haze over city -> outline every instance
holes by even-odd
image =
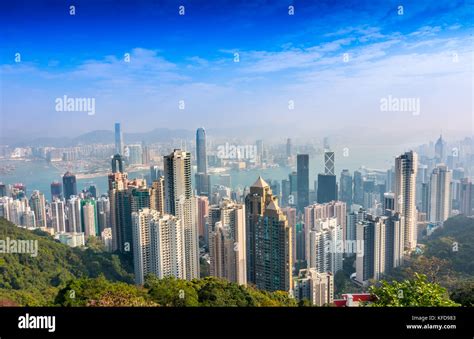
[[[121,121],[128,132],[147,132],[154,128],[184,129],[191,130],[204,125],[211,133],[235,137],[261,135],[271,138],[284,131],[292,137],[320,137],[329,135],[363,143],[382,138],[387,142],[421,142],[442,133],[447,137],[472,134],[472,29],[467,8],[462,1],[407,2],[400,11],[397,1],[360,1],[342,4],[329,1],[295,3],[293,15],[289,15],[287,1],[240,3],[224,1],[216,5],[201,1],[185,3],[184,16],[179,14],[174,2],[151,3],[143,0],[133,4],[126,3],[77,1],[74,17],[64,11],[60,2],[50,1],[47,7],[34,2],[20,1],[2,5],[6,9],[0,15],[4,28],[0,33],[3,41],[0,56],[2,78],[1,123],[0,136],[9,141],[27,140],[47,136],[77,136],[95,129],[109,130],[113,121]],[[64,96],[95,99],[95,113],[55,111],[55,100]],[[396,98],[415,98],[419,100],[419,112],[381,110],[381,100],[390,96]],[[35,128],[18,128],[29,125],[33,120]]]
[[[7,0],[0,2],[0,336],[53,333],[57,335],[135,337],[149,331],[155,335],[224,336],[287,337],[318,335],[368,337],[446,334],[449,338],[471,333],[474,304],[474,200],[473,0],[179,0]],[[364,307],[363,312],[345,312],[346,307]]]

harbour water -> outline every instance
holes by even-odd
[[[22,183],[26,186],[28,196],[34,190],[39,190],[45,194],[48,200],[50,199],[50,185],[53,181],[57,181],[61,182],[63,173],[46,161],[44,160],[27,161],[21,160],[16,161],[8,160],[0,160],[0,167],[11,163],[15,166],[14,170],[8,173],[0,175],[0,182],[9,184]],[[363,166],[376,169],[385,170],[389,168],[393,165],[395,156],[406,150],[403,146],[396,146],[389,148],[385,145],[383,146],[371,145],[371,147],[351,147],[349,155],[343,155],[343,148],[339,149],[335,149],[336,155],[336,175],[339,175],[342,169],[349,169],[351,172]],[[288,174],[296,170],[296,168],[286,167],[274,167],[276,168],[241,170],[230,170],[226,173],[230,175],[232,188],[249,186],[255,182],[259,175],[266,179],[280,180],[288,178]],[[93,184],[96,185],[99,194],[105,194],[107,191],[107,175],[93,177],[95,178],[78,179],[77,183],[77,187],[79,191]],[[310,157],[310,188],[314,188],[314,181],[317,177],[317,174],[324,171],[322,155],[319,160],[315,157]],[[149,174],[149,170],[142,170],[128,173],[130,178],[142,178]],[[216,175],[212,175],[211,179],[214,183],[218,182]]]

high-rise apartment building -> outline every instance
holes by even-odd
[[[452,172],[443,164],[438,164],[431,174],[429,191],[428,220],[432,222],[444,222],[450,216],[451,208],[451,188]]]
[[[32,211],[34,212],[35,220],[36,227],[47,227],[46,206],[44,194],[36,190],[35,190],[30,198],[29,204]]]
[[[51,203],[51,214],[52,228],[54,229],[55,233],[62,233],[66,232],[66,219],[64,207],[64,201],[60,200],[56,200]]]
[[[342,227],[337,221],[337,218],[333,217],[326,219],[317,219],[313,225],[309,225],[308,237],[307,260],[309,269],[310,267],[321,273],[330,272],[334,274],[343,269],[342,264],[344,247]]]
[[[83,232],[82,227],[81,199],[76,196],[71,196],[66,205],[67,213],[66,211],[67,217],[67,232],[75,233],[79,233]]]
[[[416,180],[418,164],[418,157],[417,153],[410,151],[401,155],[395,159],[395,211],[400,213],[404,223],[404,244],[405,250],[411,252],[416,248],[417,240],[417,222],[416,199],[415,193],[416,191]]]
[[[386,210],[387,214],[381,217],[375,217],[369,214],[363,220],[358,222],[357,227],[357,239],[362,248],[358,250],[358,254],[356,258],[356,281],[364,285],[371,279],[378,280],[385,273],[396,267],[401,265],[403,261],[403,253],[404,249],[403,242],[404,233],[403,226],[403,218],[400,213],[390,210]]]
[[[81,200],[82,210],[82,229],[84,230],[84,234],[86,239],[92,236],[96,236],[99,234],[98,231],[97,213],[96,206],[96,201],[91,199]]]
[[[308,247],[309,235],[309,231],[312,230],[319,220],[331,218],[335,217],[337,220],[337,224],[341,226],[342,230],[342,239],[346,239],[347,206],[344,202],[338,201],[330,201],[332,202],[321,204],[314,204],[306,207],[304,212],[305,234],[305,240],[306,244],[305,249],[306,257],[307,261],[309,257],[307,251]]]
[[[206,244],[208,243],[208,232],[207,225],[209,213],[209,201],[208,197],[203,196],[199,196],[195,198],[197,199],[198,212],[198,235],[203,238]]]
[[[247,284],[246,255],[246,243],[245,220],[245,206],[228,200],[224,200],[218,205],[213,205],[209,207],[209,236],[210,272],[211,276],[220,277],[239,284]]]
[[[151,208],[163,214],[165,213],[165,187],[164,176],[160,176],[152,182],[151,190],[150,195],[150,208]]]
[[[281,208],[281,209],[283,213],[286,217],[288,222],[288,226],[290,227],[292,234],[292,261],[294,265],[297,261],[297,239],[296,235],[298,234],[297,229],[297,211],[295,208],[289,207],[283,207],[285,208]]]
[[[334,278],[333,274],[329,272],[321,273],[312,268],[300,270],[298,276],[295,280],[294,295],[297,300],[309,300],[312,305],[317,306],[323,306],[332,303],[334,299]]]
[[[161,279],[165,277],[172,276],[183,280],[186,276],[185,272],[184,251],[184,230],[178,218],[171,215],[161,215],[158,211],[148,208],[144,208],[132,213],[133,245],[135,279],[135,283],[139,285],[143,284],[147,274],[152,274]]]
[[[247,230],[247,273],[248,281],[255,284],[257,288],[269,291],[281,290],[288,291],[292,290],[292,237],[291,230],[285,217],[278,205],[277,199],[273,195],[269,185],[260,177],[250,188],[250,193],[246,196],[245,203]]]
[[[176,149],[169,155],[164,157],[165,200],[165,213],[175,215],[182,224],[184,229],[185,245],[185,264],[186,278],[190,280],[195,278],[199,278],[199,246],[198,237],[197,204],[192,192],[191,181],[191,156],[189,152]]]

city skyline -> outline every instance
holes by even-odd
[[[103,324],[114,323],[116,308],[147,307],[145,318],[126,312],[120,334],[135,335],[151,321],[157,326],[182,318],[183,329],[175,325],[174,333],[203,331],[203,320],[218,319],[211,332],[220,335],[229,332],[215,314],[226,313],[237,327],[231,331],[270,335],[277,319],[286,319],[288,324],[302,324],[305,317],[272,316],[274,307],[307,308],[310,320],[339,307],[378,307],[376,326],[361,326],[368,318],[330,316],[343,326],[333,325],[322,316],[317,332],[368,336],[413,329],[464,329],[466,321],[454,312],[446,314],[441,307],[473,307],[474,285],[474,149],[472,0],[407,1],[203,0],[99,0],[40,0],[17,0],[0,5],[0,305],[24,312],[23,307],[49,306],[55,312],[63,307],[117,307],[83,324],[101,319],[101,330],[115,333]],[[403,314],[399,321],[390,312],[397,307],[431,307],[434,316]],[[262,313],[251,311],[257,326],[228,312],[245,307],[265,307]],[[194,320],[168,313],[169,307],[202,307]],[[75,327],[66,323],[67,317],[58,317],[58,334]],[[285,326],[293,335],[301,332],[298,326]],[[216,313],[204,314],[212,307],[221,307]]]

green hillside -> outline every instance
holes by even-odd
[[[35,258],[28,254],[8,254],[0,253],[0,305],[63,306],[235,306],[296,306],[296,302],[284,292],[269,293],[211,277],[190,281],[168,278],[160,280],[153,277],[148,277],[146,287],[133,286],[133,268],[128,258],[103,251],[98,241],[89,243],[89,249],[71,248],[56,241],[49,235],[37,230],[31,231],[20,228],[0,217],[0,239],[25,239],[38,241],[38,254]]]
[[[102,274],[111,281],[133,282],[132,266],[128,258],[102,251],[96,246],[86,249],[72,248],[56,241],[48,234],[39,230],[31,231],[20,228],[0,217],[0,240],[12,239],[33,240],[38,240],[38,253],[35,258],[28,253],[21,254],[0,253],[0,303],[6,303],[12,301],[20,305],[52,305],[55,297],[59,290],[65,286],[71,279],[83,277],[98,277]]]

